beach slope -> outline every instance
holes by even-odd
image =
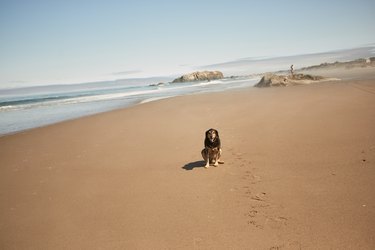
[[[294,87],[261,89],[253,88],[237,91],[179,97],[144,104],[129,108],[69,121],[0,138],[0,249],[375,249],[375,80],[351,80]],[[224,166],[205,168],[199,152],[203,148],[204,131],[212,127],[218,129],[222,140]]]

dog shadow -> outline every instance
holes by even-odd
[[[200,168],[205,166],[206,162],[202,160],[199,161],[191,162],[183,166],[182,168],[189,171],[194,169],[195,168]]]

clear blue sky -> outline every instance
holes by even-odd
[[[0,0],[0,87],[21,84],[65,83],[164,75],[190,71],[195,66],[218,63],[249,57],[277,56],[319,52],[360,46],[375,43],[375,0],[336,0],[286,1],[216,0],[121,0]]]

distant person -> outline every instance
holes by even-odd
[[[293,63],[290,67],[290,70],[291,76],[294,76],[294,67]]]

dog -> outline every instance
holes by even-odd
[[[215,129],[211,128],[205,132],[204,148],[201,152],[202,156],[206,163],[205,168],[207,168],[212,164],[216,167],[219,165],[217,164],[221,164],[225,163],[220,159],[222,153],[221,144],[221,143],[218,131]]]

